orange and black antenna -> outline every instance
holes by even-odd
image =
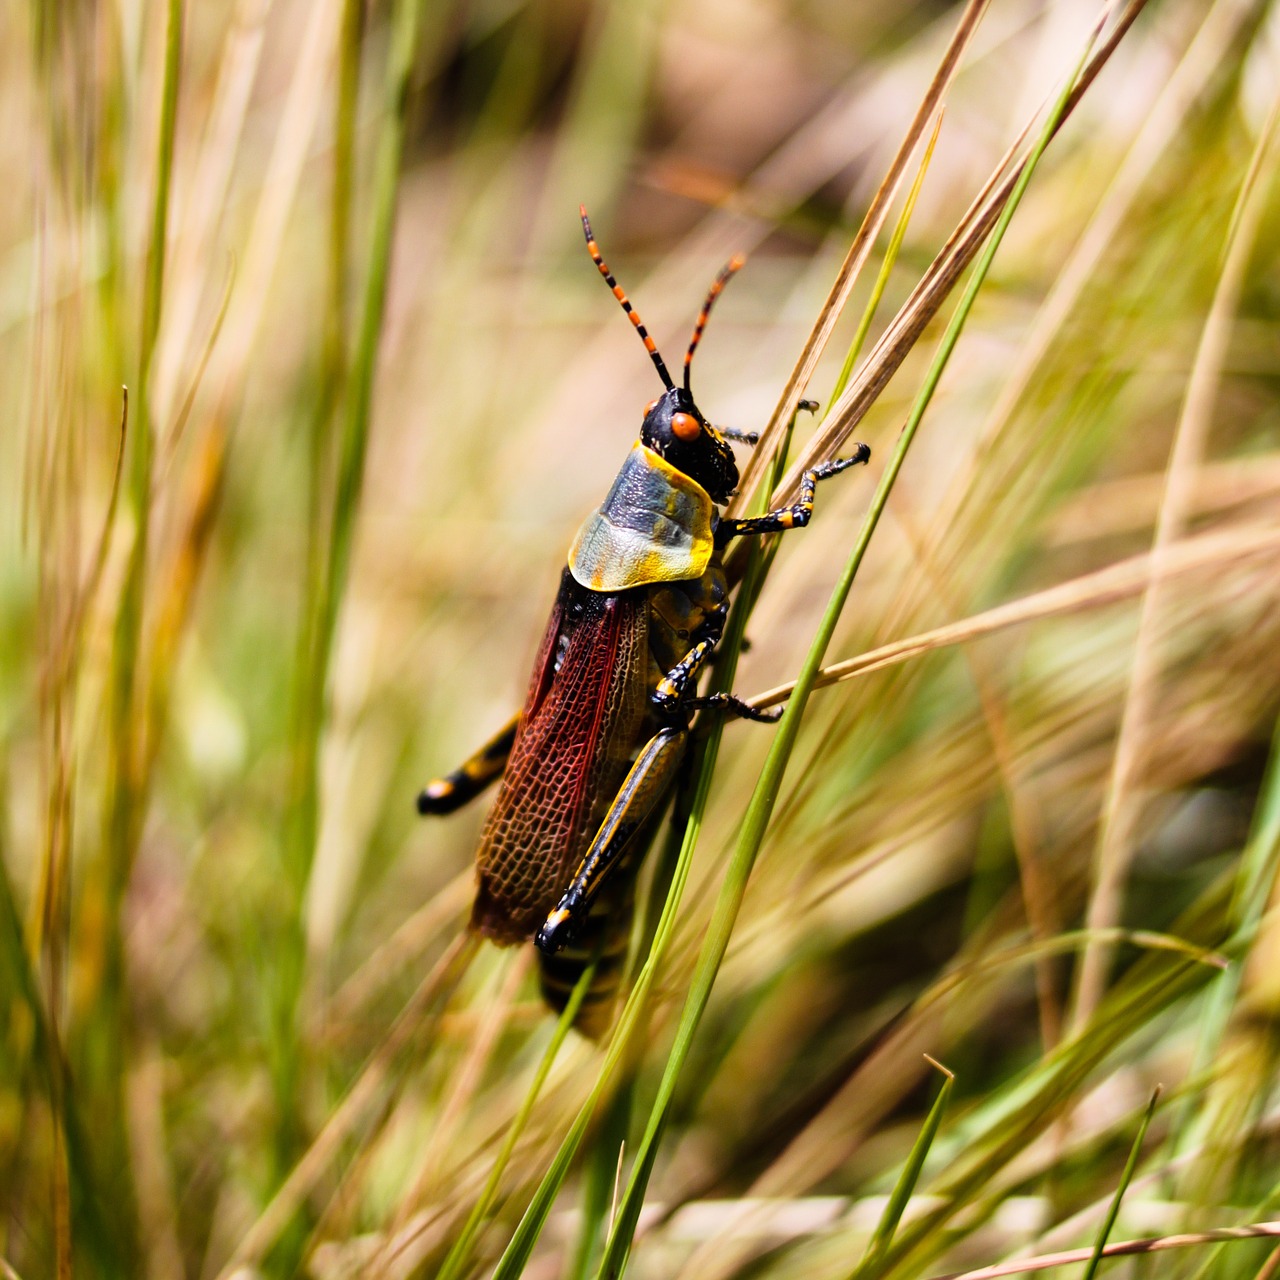
[[[623,290],[617,283],[600,253],[591,228],[585,206],[580,205],[581,221],[589,252],[599,271],[627,314],[644,344],[667,390],[673,389],[674,384],[655,343]]]
[[[700,341],[712,307],[728,281],[742,266],[745,260],[741,255],[735,255],[720,271],[711,286],[697,318],[691,339],[684,360],[684,390],[691,393],[690,383],[692,359]]]

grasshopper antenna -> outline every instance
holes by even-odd
[[[584,205],[580,205],[581,220],[589,254],[606,282],[628,316],[644,344],[667,390],[673,389],[674,384],[654,341],[623,290],[617,283],[600,253]]]
[[[711,286],[696,321],[693,332],[684,360],[684,389],[691,394],[690,380],[692,359],[699,344],[712,307],[730,278],[743,266],[745,259],[742,255],[735,255],[720,271]]]

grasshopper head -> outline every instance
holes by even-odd
[[[640,438],[642,443],[704,488],[716,504],[725,504],[737,486],[739,477],[735,459],[729,444],[703,416],[684,387],[672,387],[646,407]]]

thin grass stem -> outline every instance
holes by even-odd
[[[583,972],[557,1022],[554,1032],[527,1091],[495,1157],[493,1167],[458,1236],[441,1266],[437,1280],[456,1280],[468,1260],[476,1236],[497,1195],[497,1191],[516,1144],[526,1125],[543,1086],[586,994],[593,982],[597,966],[593,963]]]
[[[830,395],[830,402],[836,403],[844,391],[862,349],[896,261],[934,152],[945,114],[945,106],[940,103],[933,129],[913,182],[893,231],[878,274],[837,378]],[[775,476],[775,485],[781,476]]]
[[[1265,207],[1269,182],[1262,180],[1280,117],[1280,102],[1276,100],[1243,177],[1228,226],[1221,269],[1193,363],[1171,448],[1152,549],[1156,567],[1182,534],[1188,522],[1194,476],[1203,459],[1233,321]],[[1123,889],[1136,838],[1141,805],[1136,793],[1163,663],[1157,640],[1168,601],[1158,576],[1143,593],[1133,659],[1099,826],[1086,919],[1088,927],[1104,927],[1118,920]],[[1076,1028],[1091,1016],[1106,982],[1111,957],[1105,946],[1088,946],[1075,976],[1068,1024]]]
[[[291,907],[288,935],[281,946],[273,1011],[274,1083],[278,1116],[275,1159],[277,1180],[285,1178],[303,1144],[302,1122],[297,1112],[301,1068],[296,1020],[304,980],[305,948],[302,913],[315,852],[319,817],[319,753],[338,617],[345,590],[361,496],[372,409],[374,377],[390,269],[407,104],[423,6],[422,0],[399,0],[392,9],[383,94],[383,115],[375,154],[369,255],[340,421],[327,546],[313,549],[311,582],[294,741],[294,801],[285,839],[284,860]],[[334,239],[348,223],[350,157],[336,165],[331,220],[330,304],[328,326],[328,385],[317,411],[328,419],[328,400],[334,403],[345,372],[341,339],[345,306],[345,259]],[[340,77],[345,98],[340,102],[339,132],[350,145],[355,125],[349,118],[356,109],[359,20],[347,7],[341,25]],[[316,421],[312,476],[320,471],[327,433]]]
[[[1082,1280],[1094,1280],[1102,1259],[1107,1243],[1116,1221],[1124,1195],[1132,1179],[1141,1154],[1142,1144],[1162,1091],[1161,1086],[1157,1086],[1153,1092],[1140,1124],[1107,1214],[1100,1229],[1093,1253],[1084,1271]]]

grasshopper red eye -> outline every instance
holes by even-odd
[[[701,432],[701,427],[696,418],[688,414],[677,412],[671,416],[671,429],[678,438],[687,442],[697,439]]]
[[[646,405],[643,411],[643,417],[647,419],[659,402],[659,400],[655,398]]]

